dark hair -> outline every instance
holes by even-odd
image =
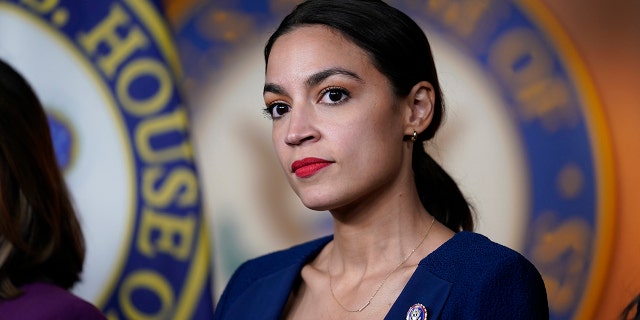
[[[66,289],[71,288],[78,280],[83,266],[85,251],[84,239],[62,175],[57,165],[46,115],[40,102],[30,86],[22,76],[4,61],[0,60],[0,300],[12,298],[20,294],[19,286],[36,281],[47,281]]]
[[[474,225],[471,209],[455,182],[436,161],[425,152],[423,142],[432,139],[441,124],[444,111],[442,95],[430,46],[424,32],[412,19],[402,12],[379,0],[309,0],[298,5],[281,23],[278,28],[269,38],[264,50],[265,60],[267,64],[271,49],[279,37],[298,27],[308,25],[323,25],[338,31],[366,52],[370,57],[375,67],[390,80],[396,95],[405,96],[409,94],[413,86],[422,80],[427,81],[433,86],[435,95],[433,118],[427,129],[419,134],[413,152],[413,166],[415,181],[422,204],[430,214],[453,231],[472,230]]]

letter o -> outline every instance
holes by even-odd
[[[170,74],[165,67],[157,61],[150,59],[138,59],[126,65],[122,72],[118,78],[116,86],[117,95],[122,104],[123,108],[128,112],[137,116],[143,116],[155,113],[167,105],[172,93],[173,85]],[[143,100],[139,100],[131,96],[128,89],[132,82],[143,75],[147,75],[152,77],[157,80],[159,85],[156,92],[152,94],[150,98]]]
[[[552,67],[552,60],[538,36],[532,30],[521,28],[510,30],[505,34],[500,36],[489,52],[489,63],[503,81],[507,84],[513,87],[520,88],[524,87],[544,77],[549,74]],[[516,68],[516,64],[526,58],[526,62]]]
[[[150,270],[134,272],[126,278],[119,293],[119,301],[124,313],[128,318],[135,319],[166,319],[175,299],[170,284],[159,274]],[[154,314],[148,314],[143,312],[132,303],[131,296],[136,289],[146,289],[156,294],[161,303],[161,308]]]

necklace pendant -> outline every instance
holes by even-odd
[[[408,311],[406,316],[406,320],[427,320],[428,313],[426,308],[424,305],[417,303],[419,304],[414,304]]]

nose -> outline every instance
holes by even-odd
[[[284,141],[286,144],[291,146],[300,145],[308,142],[315,141],[319,138],[319,133],[316,127],[315,114],[312,106],[303,105],[296,108],[292,108],[288,116],[288,125]]]

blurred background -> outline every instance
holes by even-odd
[[[58,155],[82,216],[89,249],[84,281],[74,291],[97,304],[112,318],[204,318],[235,268],[244,260],[332,232],[329,213],[306,210],[287,186],[271,147],[270,121],[261,115],[264,68],[262,48],[270,32],[298,1],[266,0],[63,1],[4,1],[0,1],[0,57],[12,63],[31,81],[49,111]],[[631,0],[499,1],[452,0],[398,1],[388,1],[406,12],[422,26],[431,41],[448,108],[445,126],[426,148],[453,175],[477,211],[479,232],[526,255],[541,271],[547,287],[552,319],[613,319],[640,290],[640,203],[636,202],[640,171],[634,161],[640,157],[640,92],[640,2]]]

